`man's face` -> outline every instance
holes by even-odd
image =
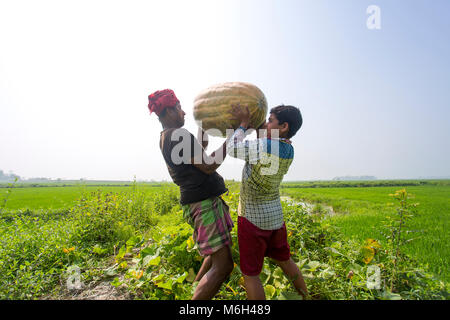
[[[175,127],[179,128],[184,126],[185,120],[185,113],[182,109],[180,104],[178,104],[178,105],[172,108],[167,108],[166,115],[165,117],[169,119],[170,123]]]
[[[176,112],[177,123],[181,126],[180,127],[184,126],[185,120],[185,113],[182,109],[180,104],[179,104],[174,108]]]

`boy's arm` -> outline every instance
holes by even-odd
[[[227,146],[227,154],[236,158],[244,160],[247,162],[256,162],[259,158],[259,140],[249,141],[243,141],[245,137],[245,132],[249,126],[250,120],[250,113],[247,104],[245,108],[244,108],[239,104],[235,105],[232,105],[232,111],[233,119],[239,120],[240,126],[234,133],[228,141]]]

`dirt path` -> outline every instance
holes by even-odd
[[[110,284],[111,280],[103,279],[99,281],[92,281],[87,284],[82,284],[80,289],[75,289],[69,290],[65,284],[62,282],[57,291],[57,293],[46,295],[40,298],[42,300],[131,300],[131,297],[125,288],[118,287],[118,289]],[[123,281],[123,275],[118,274],[119,281]]]

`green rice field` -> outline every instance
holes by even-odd
[[[448,282],[450,278],[449,266],[450,250],[450,181],[439,181],[433,184],[414,185],[402,185],[402,181],[397,181],[398,186],[338,187],[334,184],[330,184],[331,188],[319,185],[315,187],[295,187],[295,184],[286,184],[282,192],[291,198],[316,204],[316,208],[325,205],[331,206],[336,213],[328,218],[330,223],[338,227],[341,232],[348,237],[363,240],[369,238],[382,239],[382,225],[387,215],[395,213],[393,207],[388,204],[395,202],[390,195],[403,188],[416,197],[410,201],[419,203],[417,214],[411,222],[411,229],[419,231],[412,237],[416,239],[412,241],[405,248],[406,252],[421,262],[428,265],[433,271]]]
[[[101,184],[84,184],[60,186],[56,183],[50,183],[42,184],[33,187],[29,187],[25,184],[17,186],[12,189],[5,184],[0,189],[0,201],[6,197],[8,190],[10,190],[5,207],[5,209],[59,209],[72,206],[83,193],[89,193],[98,190],[105,192],[124,192],[132,190],[133,186],[131,182],[118,184],[106,183]],[[160,183],[142,183],[137,185],[138,188],[150,192],[155,192],[159,191]],[[3,204],[0,202],[0,207]]]
[[[105,282],[109,283],[105,299],[191,299],[194,288],[193,279],[203,260],[193,246],[192,229],[183,219],[179,200],[179,190],[173,183],[99,182],[79,183],[5,184],[0,185],[0,299],[70,299],[95,298]],[[281,194],[294,200],[312,203],[313,209],[311,213],[299,206],[282,201],[292,258],[302,271],[313,299],[343,300],[392,299],[448,299],[449,274],[448,269],[449,245],[450,181],[412,181],[325,182],[291,182],[282,184]],[[388,195],[402,188],[415,195],[414,202],[419,202],[418,213],[411,221],[411,228],[422,231],[413,234],[415,239],[402,248],[395,282],[393,276],[392,258],[395,252],[386,246],[386,240],[383,235],[383,220],[395,212],[394,200]],[[261,274],[267,299],[299,299],[290,284],[274,263],[266,260]],[[214,299],[225,300],[246,299],[242,275],[239,268],[239,254],[237,236],[237,222],[232,231],[233,242],[232,251],[235,269]],[[232,219],[236,222],[239,197],[239,182],[226,181],[230,193],[222,196],[230,208]],[[79,267],[82,282],[87,286],[81,291],[71,291],[64,285],[73,266]],[[383,285],[379,290],[368,289],[368,267],[380,266]],[[371,243],[375,249],[368,248],[367,239],[375,239]],[[327,211],[331,206],[335,214],[328,216]]]

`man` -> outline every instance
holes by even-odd
[[[205,258],[195,280],[199,282],[194,293],[193,300],[200,300],[211,299],[219,290],[221,285],[232,271],[234,267],[231,252],[232,239],[230,233],[233,227],[233,223],[229,213],[229,208],[220,196],[227,191],[223,178],[216,171],[222,162],[226,154],[226,143],[208,157],[196,138],[183,127],[185,113],[182,109],[179,101],[172,90],[166,89],[155,92],[148,97],[149,101],[148,107],[151,113],[156,113],[163,128],[160,138],[160,148],[170,175],[175,183],[180,187],[180,200],[183,210],[183,215],[187,222],[194,228],[193,237],[198,246],[199,252]]]

